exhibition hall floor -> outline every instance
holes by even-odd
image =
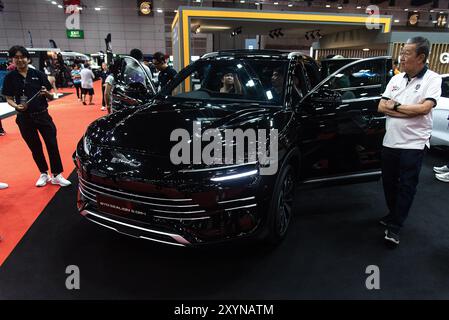
[[[394,250],[386,247],[383,240],[383,228],[376,222],[386,211],[380,181],[355,185],[329,187],[322,189],[297,190],[295,217],[285,241],[274,250],[240,243],[195,249],[173,247],[128,237],[90,223],[77,213],[76,204],[77,183],[71,156],[88,123],[104,114],[100,109],[100,94],[95,97],[96,107],[82,106],[77,100],[73,94],[51,103],[50,112],[58,126],[58,136],[66,174],[74,184],[66,189],[49,185],[41,189],[34,187],[36,171],[30,155],[18,134],[13,117],[3,121],[8,135],[0,138],[1,168],[0,180],[10,183],[10,189],[1,191],[0,232],[5,239],[0,244],[0,299],[418,299],[449,299],[449,211],[447,207],[449,185],[435,180],[431,167],[445,164],[449,158],[448,152],[434,151],[426,155],[417,196],[398,248]],[[80,271],[80,290],[66,290],[66,268],[71,265],[78,266]],[[371,265],[378,266],[380,271],[380,290],[366,289],[366,268]]]
[[[376,220],[385,213],[381,182],[375,182],[349,186],[331,187],[319,190],[298,190],[295,219],[284,242],[277,249],[267,250],[242,244],[196,249],[190,249],[167,246],[128,237],[100,227],[83,219],[76,211],[76,177],[74,173],[70,176],[73,187],[60,189],[0,269],[0,299],[449,299],[449,217],[447,206],[448,184],[436,181],[431,171],[434,164],[443,164],[448,154],[433,153],[427,155],[422,172],[418,194],[399,247],[394,250],[387,248],[383,241],[383,229]],[[66,267],[74,264],[80,269],[80,290],[66,290]],[[366,289],[366,267],[374,264],[380,268],[380,290]]]

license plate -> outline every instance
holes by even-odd
[[[129,201],[113,197],[107,196],[98,193],[96,198],[98,207],[100,211],[116,215],[126,216],[135,214],[140,215],[146,215],[146,213],[138,208],[137,208],[135,204]]]

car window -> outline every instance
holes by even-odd
[[[328,79],[324,85],[324,87],[338,92],[341,94],[343,100],[366,98],[379,96],[381,95],[383,79],[385,72],[384,60],[370,60],[366,61],[362,61],[343,69],[337,74]]]
[[[276,104],[281,104],[283,100],[285,88],[288,61],[284,60],[258,59],[236,59],[229,57],[206,60],[199,60],[190,66],[180,72],[179,76],[166,89],[166,94],[179,98],[186,98],[206,100],[211,99],[225,100],[230,99],[260,101]]]
[[[449,77],[444,77],[442,80],[442,90],[441,97],[448,98],[449,98]]]
[[[143,85],[148,88],[149,86],[147,77],[145,71],[134,58],[126,57],[122,59],[122,65],[118,77],[118,81],[127,86],[132,86],[138,83]]]

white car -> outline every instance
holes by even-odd
[[[449,74],[442,74],[442,94],[437,106],[433,109],[433,127],[432,136],[430,140],[431,146],[444,146],[449,147]]]

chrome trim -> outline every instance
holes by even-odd
[[[151,211],[166,213],[184,214],[193,213],[204,213],[205,211],[206,210],[189,211],[173,211],[165,210],[151,209]]]
[[[169,201],[192,201],[192,199],[180,199],[164,198],[160,198],[144,196],[129,193],[115,190],[97,185],[93,183],[87,181],[82,178],[83,177],[78,176],[79,180],[84,182],[95,187],[109,191],[136,197],[141,198],[154,200]]]
[[[376,97],[359,98],[343,100],[342,99],[342,103],[357,102],[362,101],[360,102],[367,101],[376,100],[381,99],[381,96],[374,96]]]
[[[161,210],[150,208],[150,211],[168,213],[180,214],[199,213],[203,213],[206,211],[205,210],[185,211],[177,211],[165,210]],[[123,200],[132,202],[146,205],[147,203],[136,200],[124,198],[107,194],[102,192],[98,192],[102,194],[103,194]],[[95,200],[84,194],[83,191],[91,195],[97,197],[90,192],[82,189],[82,185],[80,185],[79,189],[82,195],[88,199],[94,202],[98,202]]]
[[[177,246],[185,247],[185,245],[177,243],[168,242],[168,241],[159,240],[147,237],[141,236],[139,236],[139,238],[147,240],[161,243],[166,244]]]
[[[203,220],[210,219],[210,217],[209,216],[205,217],[193,218],[178,218],[162,216],[154,216],[152,217],[157,218],[171,220],[177,220],[181,221],[185,220],[192,221],[199,220]]]
[[[226,203],[235,202],[242,201],[251,200],[255,199],[255,196],[252,196],[252,197],[237,199],[232,200],[220,201],[216,202],[219,204],[223,204]]]
[[[107,225],[101,223],[96,221],[89,218],[85,218],[92,222],[97,224],[103,227],[108,228],[114,231],[119,232],[117,229]]]
[[[382,84],[373,84],[375,85],[369,85],[356,87],[352,87],[338,88],[332,90],[339,91],[349,91],[363,89],[368,89],[382,87]]]
[[[229,211],[241,209],[255,207],[258,205],[256,204],[253,204],[249,205],[243,206],[231,208],[225,208],[225,211]]]
[[[84,197],[93,202],[95,202],[97,201],[89,197],[84,194],[80,187],[78,188],[80,192]]]
[[[365,173],[346,175],[328,178],[315,179],[305,180],[300,183],[302,184],[306,184],[322,182],[343,180],[350,178],[357,178],[373,176],[377,175],[381,175],[381,171],[374,171],[376,172],[371,172]]]
[[[149,202],[145,202],[137,200],[126,198],[125,198],[111,194],[105,193],[101,191],[95,189],[86,185],[82,182],[80,180],[80,185],[84,186],[83,187],[98,193],[115,197],[121,199],[143,204],[156,206],[161,207],[167,207],[182,208],[199,207],[199,205],[198,204],[186,205],[175,205],[161,204],[157,204]],[[90,193],[92,192],[87,192]]]
[[[115,220],[104,217],[93,212],[88,210],[83,210],[81,214],[85,216],[89,215],[114,223],[131,228],[157,234],[171,237],[173,239],[179,243],[184,244],[189,244],[191,243],[181,236],[180,235],[163,232],[145,228],[140,227],[132,225]]]
[[[181,173],[198,172],[211,171],[218,170],[227,169],[244,166],[256,164],[257,162],[258,161],[255,161],[251,162],[240,164],[226,166],[216,167],[204,169],[188,169],[180,170],[177,172]]]

